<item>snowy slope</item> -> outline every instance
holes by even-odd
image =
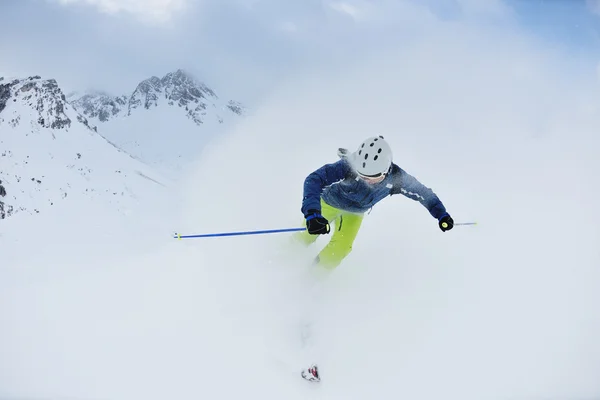
[[[26,79],[0,82],[0,184],[2,188],[0,200],[0,218],[5,218],[22,212],[32,214],[43,212],[63,201],[80,198],[101,203],[123,214],[129,213],[140,204],[139,194],[148,190],[165,191],[167,182],[148,167],[121,150],[101,136],[88,120],[71,107],[55,80],[31,77]]]
[[[154,76],[139,83],[130,95],[112,96],[102,92],[93,92],[69,95],[69,100],[73,106],[99,128],[114,143],[145,162],[159,168],[175,179],[198,155],[206,143],[222,134],[245,115],[246,109],[239,102],[221,99],[214,91],[185,71],[179,69],[165,75],[161,78]]]
[[[78,226],[78,218],[90,209],[82,203],[17,224],[15,220],[0,223],[0,365],[0,398],[155,399],[356,399],[467,400],[594,399],[600,396],[600,278],[599,227],[595,220],[600,164],[597,156],[600,96],[586,76],[564,73],[566,60],[549,57],[537,47],[511,48],[492,46],[489,38],[473,33],[454,44],[449,34],[393,57],[393,52],[343,73],[338,70],[282,88],[263,109],[220,140],[210,143],[187,175],[183,190],[172,193],[178,213],[149,210],[135,219],[107,218],[106,212],[95,215],[96,226],[66,240],[62,237]],[[308,263],[328,238],[320,238],[315,248],[299,249],[290,244],[288,234],[184,240],[170,238],[170,227],[186,234],[291,227],[301,224],[302,179],[312,170],[335,159],[338,146],[351,148],[374,132],[387,135],[399,164],[437,192],[457,221],[477,220],[480,225],[442,233],[421,204],[399,197],[387,199],[367,215],[351,256],[325,280],[313,275]],[[323,381],[317,385],[300,380],[299,372],[310,360],[320,363]],[[308,349],[303,347],[301,326],[312,326]],[[152,205],[155,192],[150,188],[141,196]]]

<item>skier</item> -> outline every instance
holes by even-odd
[[[330,241],[317,256],[315,263],[329,270],[336,268],[351,251],[365,213],[380,201],[390,195],[401,194],[413,200],[420,202],[438,222],[440,228],[443,232],[453,229],[454,221],[436,194],[394,163],[390,146],[382,136],[367,138],[354,153],[348,155],[347,149],[338,149],[338,155],[342,160],[321,167],[307,176],[304,182],[303,197],[301,210],[304,216],[307,229],[296,234],[295,238],[308,246],[315,241],[319,235],[330,234],[330,222],[335,223],[335,230]],[[320,382],[321,378],[317,364],[313,364],[301,371],[301,376],[308,381]]]
[[[420,202],[438,222],[440,229],[444,232],[452,229],[454,221],[436,194],[394,163],[390,146],[382,136],[368,137],[353,154],[348,155],[348,150],[342,148],[338,150],[339,161],[321,167],[307,176],[304,182],[302,206],[301,211],[304,216],[307,230],[299,232],[295,235],[296,239],[308,246],[317,240],[318,235],[330,234],[330,222],[335,222],[335,230],[329,243],[324,247],[315,260],[315,264],[320,265],[329,270],[335,269],[351,251],[365,212],[369,211],[374,205],[388,196],[400,193],[413,200]]]

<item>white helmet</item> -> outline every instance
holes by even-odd
[[[389,145],[382,136],[377,136],[366,139],[354,153],[350,157],[351,164],[358,174],[367,177],[378,177],[388,172],[392,163],[392,151]]]

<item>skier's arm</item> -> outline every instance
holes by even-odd
[[[445,216],[449,215],[444,205],[438,197],[432,190],[421,183],[414,177],[402,170],[400,170],[397,178],[392,189],[392,194],[396,194],[400,193],[409,198],[420,202],[429,212],[433,217],[439,220]]]
[[[346,160],[341,160],[334,163],[324,165],[307,176],[304,182],[302,207],[301,210],[305,216],[309,210],[316,210],[320,212],[321,208],[321,204],[320,199],[322,190],[328,186],[344,179],[351,170]]]

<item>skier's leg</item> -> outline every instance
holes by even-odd
[[[329,222],[331,229],[334,229],[331,226],[341,213],[341,210],[335,208],[326,203],[321,199],[321,213]],[[297,241],[307,246],[315,242],[320,235],[315,235],[309,234],[307,230],[303,231],[300,231],[293,234],[293,238]],[[307,223],[304,221],[304,227]]]
[[[353,244],[361,225],[363,218],[363,214],[342,213],[336,221],[336,227],[331,240],[323,249],[319,254],[318,259],[318,264],[328,269],[332,269],[338,266],[347,255],[351,252]]]

